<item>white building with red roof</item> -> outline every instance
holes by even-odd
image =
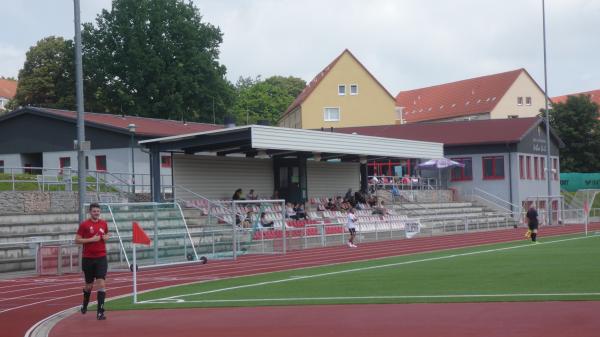
[[[436,121],[470,120],[483,119],[499,119],[536,116],[545,105],[544,92],[524,68],[511,71],[489,75],[417,89],[399,92],[396,98],[396,104],[402,112],[404,123],[410,123]]]

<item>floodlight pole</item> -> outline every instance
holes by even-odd
[[[74,9],[75,51],[76,95],[77,117],[77,142],[78,164],[78,179],[79,213],[79,223],[83,222],[85,219],[85,212],[84,208],[86,188],[86,177],[85,156],[83,144],[85,139],[84,112],[83,87],[82,53],[81,33],[80,12],[80,0],[74,0]]]
[[[546,147],[547,186],[547,194],[548,194],[546,207],[547,215],[547,224],[551,224],[551,185],[552,165],[550,156],[551,154],[550,132],[549,111],[549,102],[547,84],[547,67],[546,44],[546,34],[545,11],[545,0],[542,0],[543,38],[543,46],[544,68],[544,85],[545,107],[545,117],[546,139],[547,146]]]

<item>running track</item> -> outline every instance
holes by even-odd
[[[354,261],[429,251],[516,240],[522,239],[523,228],[494,231],[419,238],[369,243],[362,244],[358,249],[351,249],[345,246],[321,248],[290,252],[285,255],[264,255],[242,256],[236,261],[211,261],[206,265],[180,266],[140,271],[138,275],[138,287],[139,291],[180,284],[236,276]],[[79,305],[81,299],[82,277],[77,275],[54,277],[32,277],[10,280],[0,280],[0,330],[3,337],[24,336],[25,332],[37,322],[59,311]],[[131,273],[120,273],[109,273],[108,284],[108,297],[131,293]],[[562,226],[541,228],[541,237],[584,231],[581,225]],[[51,337],[68,336],[63,329],[60,333],[52,331]],[[126,334],[135,337],[135,331],[121,331],[118,335]],[[596,224],[590,228],[600,229],[600,224]],[[106,304],[110,316],[110,302]],[[72,336],[79,336],[74,330]],[[59,323],[58,328],[64,328]],[[139,335],[144,335],[140,330]]]

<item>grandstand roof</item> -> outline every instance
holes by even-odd
[[[102,113],[97,113],[85,112],[85,123],[89,125],[109,129],[117,132],[129,134],[128,124],[136,124],[136,135],[146,137],[160,137],[177,135],[189,133],[213,130],[223,128],[222,125],[188,122],[123,115],[118,115]],[[77,111],[51,109],[47,108],[27,107],[9,113],[0,117],[0,121],[8,119],[24,114],[29,113],[42,116],[76,122],[77,118]]]
[[[256,125],[244,126],[141,141],[140,144],[162,151],[184,152],[190,154],[205,152],[211,152],[217,155],[238,154],[243,154],[250,157],[264,158],[271,157],[283,157],[300,153],[307,157],[319,157],[323,159],[339,159],[353,161],[385,157],[396,158],[434,158],[443,156],[443,147],[441,143],[399,139],[394,139],[360,135],[334,133],[330,132]]]
[[[509,144],[521,141],[529,131],[544,121],[536,116],[527,118],[495,119],[484,120],[422,123],[395,125],[339,128],[333,131],[337,132],[382,137],[398,138],[422,141],[440,142],[447,146],[497,144]],[[556,139],[560,140],[556,135],[552,133]]]
[[[404,108],[403,119],[409,123],[436,120],[455,117],[472,115],[491,112],[522,72],[531,77],[524,68],[505,72],[457,81],[423,88],[399,92],[396,98],[396,105]]]

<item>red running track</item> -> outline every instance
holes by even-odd
[[[523,229],[509,229],[497,231],[470,233],[466,234],[416,238],[408,240],[398,240],[363,244],[357,249],[350,249],[346,246],[322,248],[291,252],[285,255],[242,256],[236,261],[211,261],[206,265],[182,266],[145,270],[139,273],[139,289],[144,290],[173,285],[227,277],[314,266],[437,250],[522,239]],[[82,280],[80,275],[54,277],[35,277],[12,280],[0,280],[0,323],[3,337],[23,336],[27,330],[38,321],[64,309],[76,306],[80,303]],[[108,296],[117,296],[131,293],[131,273],[110,273],[108,280]],[[548,228],[543,228],[541,235],[546,236],[578,232],[582,232],[582,226],[573,225]],[[112,324],[110,318],[118,314],[110,312],[110,301],[106,306],[110,314],[108,324]],[[51,336],[69,336],[62,334],[58,335],[52,332]],[[600,227],[597,223],[595,229]],[[89,318],[94,316],[85,315]]]

